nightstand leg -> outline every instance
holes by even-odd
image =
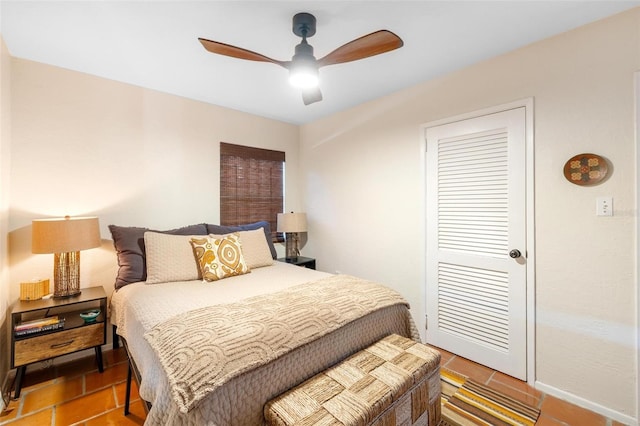
[[[14,399],[18,399],[20,395],[22,383],[23,378],[26,372],[26,365],[17,368],[16,379],[15,384],[15,388]]]
[[[102,355],[101,346],[96,346],[95,348],[96,358],[98,365],[99,372],[101,373],[104,371],[103,364]]]

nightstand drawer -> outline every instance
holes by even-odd
[[[15,356],[14,365],[15,367],[81,350],[98,346],[104,343],[104,323],[98,323],[63,331],[15,341]]]

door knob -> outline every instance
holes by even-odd
[[[521,257],[521,252],[519,250],[515,249],[514,249],[510,251],[509,254],[510,257],[515,259]]]

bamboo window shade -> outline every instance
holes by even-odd
[[[285,152],[244,146],[220,142],[220,217],[221,225],[232,226],[265,220],[270,223],[273,238],[276,239],[277,219],[277,214],[283,212],[284,204],[284,172]]]

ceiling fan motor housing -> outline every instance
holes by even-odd
[[[297,45],[289,67],[290,77],[290,83],[296,87],[305,88],[317,87],[318,83],[318,65],[316,59],[313,54],[313,47],[307,43],[304,38],[301,43]]]
[[[315,60],[313,47],[306,42],[306,40],[305,39],[295,47],[295,53],[291,61],[299,60],[304,58],[311,59]]]
[[[300,37],[302,37],[302,41],[295,47],[295,53],[292,58],[289,68],[290,72],[290,82],[297,87],[317,87],[318,81],[318,67],[316,59],[314,56],[314,50],[312,46],[308,44],[306,38],[314,35],[316,30],[316,20],[314,16],[308,13],[298,13],[293,18],[293,32]]]

